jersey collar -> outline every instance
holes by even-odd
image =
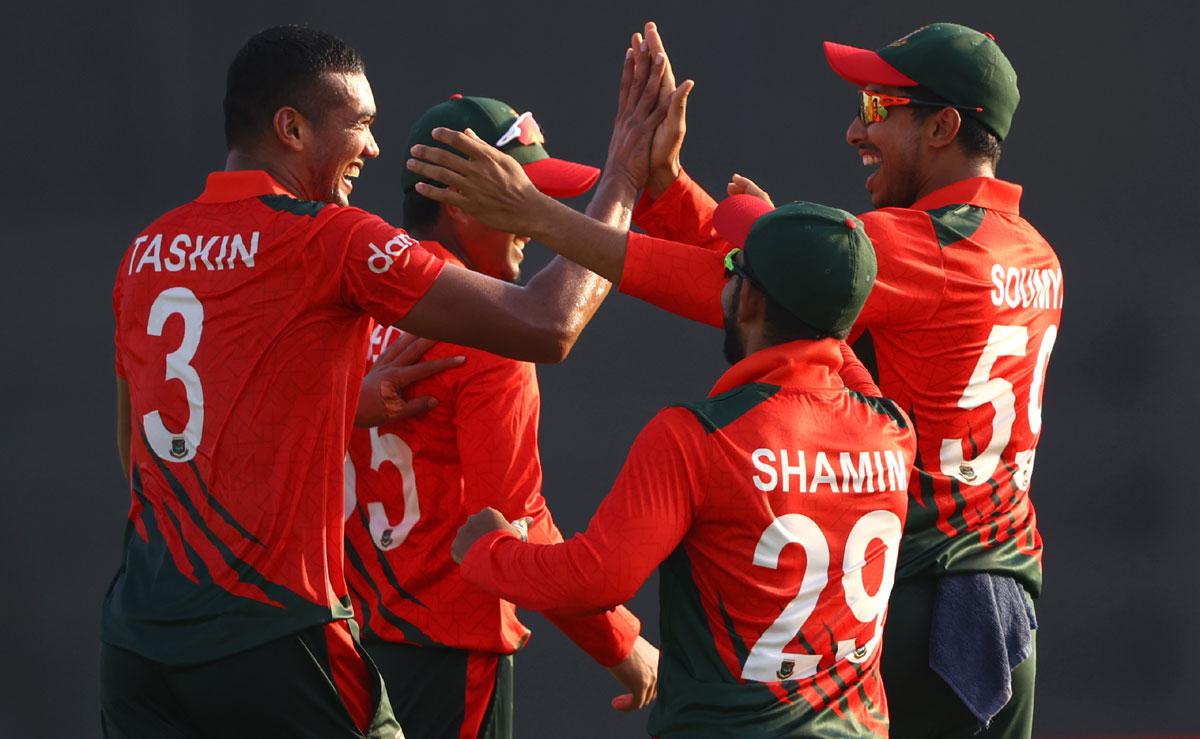
[[[1022,192],[1022,186],[989,177],[976,177],[958,181],[932,192],[921,198],[912,205],[912,209],[926,211],[949,205],[968,204],[990,210],[1019,215],[1019,204]]]
[[[843,361],[838,339],[828,338],[819,340],[800,340],[774,346],[755,352],[734,365],[720,377],[709,393],[710,398],[740,386],[754,382],[762,382],[779,386],[814,390],[841,389],[845,386],[838,373]]]
[[[199,203],[219,203],[236,201],[264,195],[287,195],[295,198],[295,195],[282,186],[264,170],[234,170],[213,172],[208,175],[204,192],[195,201]]]

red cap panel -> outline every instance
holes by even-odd
[[[874,51],[826,41],[824,45],[825,56],[832,69],[842,78],[859,87],[874,84],[895,87],[909,87],[918,86],[918,82],[899,71]]]
[[[549,157],[522,165],[524,171],[534,185],[543,193],[555,198],[573,197],[584,193],[594,185],[600,174],[600,170],[596,167]]]
[[[746,239],[755,221],[764,214],[774,210],[770,204],[758,197],[745,194],[739,194],[724,199],[715,210],[712,223],[716,231],[726,240],[738,247],[743,247]]]

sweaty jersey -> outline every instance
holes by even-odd
[[[114,290],[116,373],[128,383],[131,409],[131,500],[122,564],[107,594],[102,615],[102,640],[161,662],[184,664],[216,659],[317,624],[352,616],[343,571],[343,461],[362,377],[369,319],[390,323],[403,317],[437,277],[443,264],[402,231],[359,209],[297,200],[263,171],[211,173],[202,196],[163,215],[137,236],[121,261]]]
[[[603,608],[629,599],[654,568],[660,566],[661,651],[657,699],[647,727],[652,736],[776,737],[781,736],[886,736],[887,708],[878,668],[882,627],[894,576],[916,439],[905,415],[890,401],[849,390],[837,372],[843,361],[837,340],[797,341],[756,352],[726,371],[705,400],[662,410],[639,435],[614,486],[584,532],[557,546],[526,544],[505,531],[486,535],[471,547],[462,565],[465,579],[528,608]]]
[[[522,647],[531,634],[510,604],[465,582],[450,554],[453,538],[468,516],[490,505],[511,520],[530,516],[529,540],[544,543],[563,541],[541,494],[542,474],[537,444],[540,397],[534,365],[463,346],[439,342],[423,355],[426,360],[463,355],[466,363],[405,387],[407,397],[433,396],[439,404],[425,415],[380,428],[355,429],[347,461],[346,508],[347,577],[356,615],[367,639],[507,654]],[[570,617],[546,616],[605,667],[626,658],[639,632],[640,622],[622,606],[607,614]],[[403,332],[380,324],[372,330],[370,362]],[[459,263],[454,255],[433,241],[421,245],[450,263]]]
[[[927,195],[909,208],[885,208],[860,215],[877,253],[878,277],[850,338],[869,332],[877,356],[879,387],[911,415],[919,435],[918,469],[910,487],[910,508],[899,568],[899,576],[984,571],[1012,574],[1035,596],[1040,592],[1042,543],[1029,493],[1035,451],[1042,427],[1042,395],[1048,360],[1057,335],[1063,300],[1063,276],[1053,248],[1019,213],[1020,186],[990,178],[962,180]],[[649,232],[704,247],[692,250],[634,234],[630,236],[620,290],[685,316],[719,325],[724,252],[730,248],[710,226],[715,203],[683,174],[658,200],[639,202],[634,220]]]

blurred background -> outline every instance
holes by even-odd
[[[0,463],[4,491],[0,535],[4,591],[0,737],[98,737],[98,607],[117,565],[128,496],[115,454],[110,295],[116,264],[134,234],[154,217],[200,193],[206,173],[224,166],[221,104],[226,66],[245,39],[266,26],[297,21],[333,32],[363,51],[380,112],[375,132],[383,151],[355,186],[354,203],[399,223],[404,139],[416,115],[455,92],[496,97],[535,112],[553,154],[602,164],[624,48],[644,19],[658,20],[679,78],[695,78],[684,164],[699,183],[718,193],[734,170],[753,177],[780,200],[811,199],[858,211],[869,209],[862,167],[843,135],[857,104],[853,89],[828,71],[819,44],[827,39],[875,48],[929,21],[957,21],[993,33],[1019,72],[1022,99],[998,174],[1025,186],[1023,212],[1057,249],[1066,275],[1067,305],[1046,383],[1043,434],[1032,491],[1046,545],[1044,596],[1040,599],[1037,735],[1200,734],[1193,697],[1200,682],[1200,598],[1195,532],[1200,514],[1188,426],[1200,413],[1192,380],[1200,334],[1188,294],[1196,296],[1197,137],[1200,13],[1191,1],[1065,5],[1051,3],[723,2],[328,3],[309,0],[280,4],[210,0],[203,3],[33,4],[7,9],[0,50],[8,74],[3,95],[3,288],[0,293],[6,393]],[[723,369],[718,333],[614,294],[564,364],[542,369],[545,493],[565,534],[582,529],[612,482],[636,433],[660,406],[702,397]],[[535,636],[515,661],[517,736],[615,737],[643,735],[645,714],[617,715],[607,706],[617,684],[539,616],[528,616]],[[657,641],[656,579],[650,580],[631,604]],[[527,275],[547,260],[544,251],[530,248]]]

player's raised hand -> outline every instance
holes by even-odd
[[[695,83],[691,80],[686,80],[676,88],[674,73],[661,36],[655,23],[646,23],[646,38],[650,52],[663,54],[665,61],[665,70],[660,89],[660,104],[666,108],[665,118],[655,131],[651,145],[650,160],[650,171],[646,187],[652,197],[659,197],[677,177],[681,169],[680,153],[686,132],[686,103]]]
[[[538,220],[539,209],[554,205],[552,200],[538,191],[516,160],[480,139],[471,129],[461,132],[439,127],[432,131],[432,138],[457,150],[461,154],[423,145],[413,145],[407,165],[409,169],[425,177],[444,183],[447,187],[440,187],[427,183],[418,183],[416,189],[422,195],[436,201],[457,206],[491,228],[510,233],[529,234]]]
[[[363,380],[354,425],[361,427],[379,426],[423,414],[437,405],[437,400],[429,395],[405,400],[402,393],[403,387],[447,369],[459,366],[466,360],[462,355],[422,362],[418,361],[435,342],[406,333],[396,340],[382,353]]]
[[[656,698],[659,654],[659,650],[639,635],[630,654],[624,661],[608,670],[618,681],[631,692],[614,697],[611,704],[614,709],[620,711],[633,711],[644,707]]]
[[[744,194],[760,198],[773,207],[774,204],[768,192],[761,188],[752,180],[739,174],[734,173],[731,177],[731,181],[727,185],[727,194],[731,196],[735,195]]]
[[[456,563],[461,564],[472,545],[480,538],[493,531],[504,530],[512,533],[523,540],[527,540],[527,535],[520,529],[512,524],[496,509],[488,507],[470,516],[458,531],[452,543],[451,552],[452,558]]]
[[[613,127],[604,173],[605,177],[622,177],[635,192],[643,187],[649,174],[649,155],[653,134],[666,113],[665,106],[660,105],[660,89],[666,63],[665,55],[651,53],[649,45],[639,32],[631,37],[631,45],[626,51],[618,97],[618,108]]]

